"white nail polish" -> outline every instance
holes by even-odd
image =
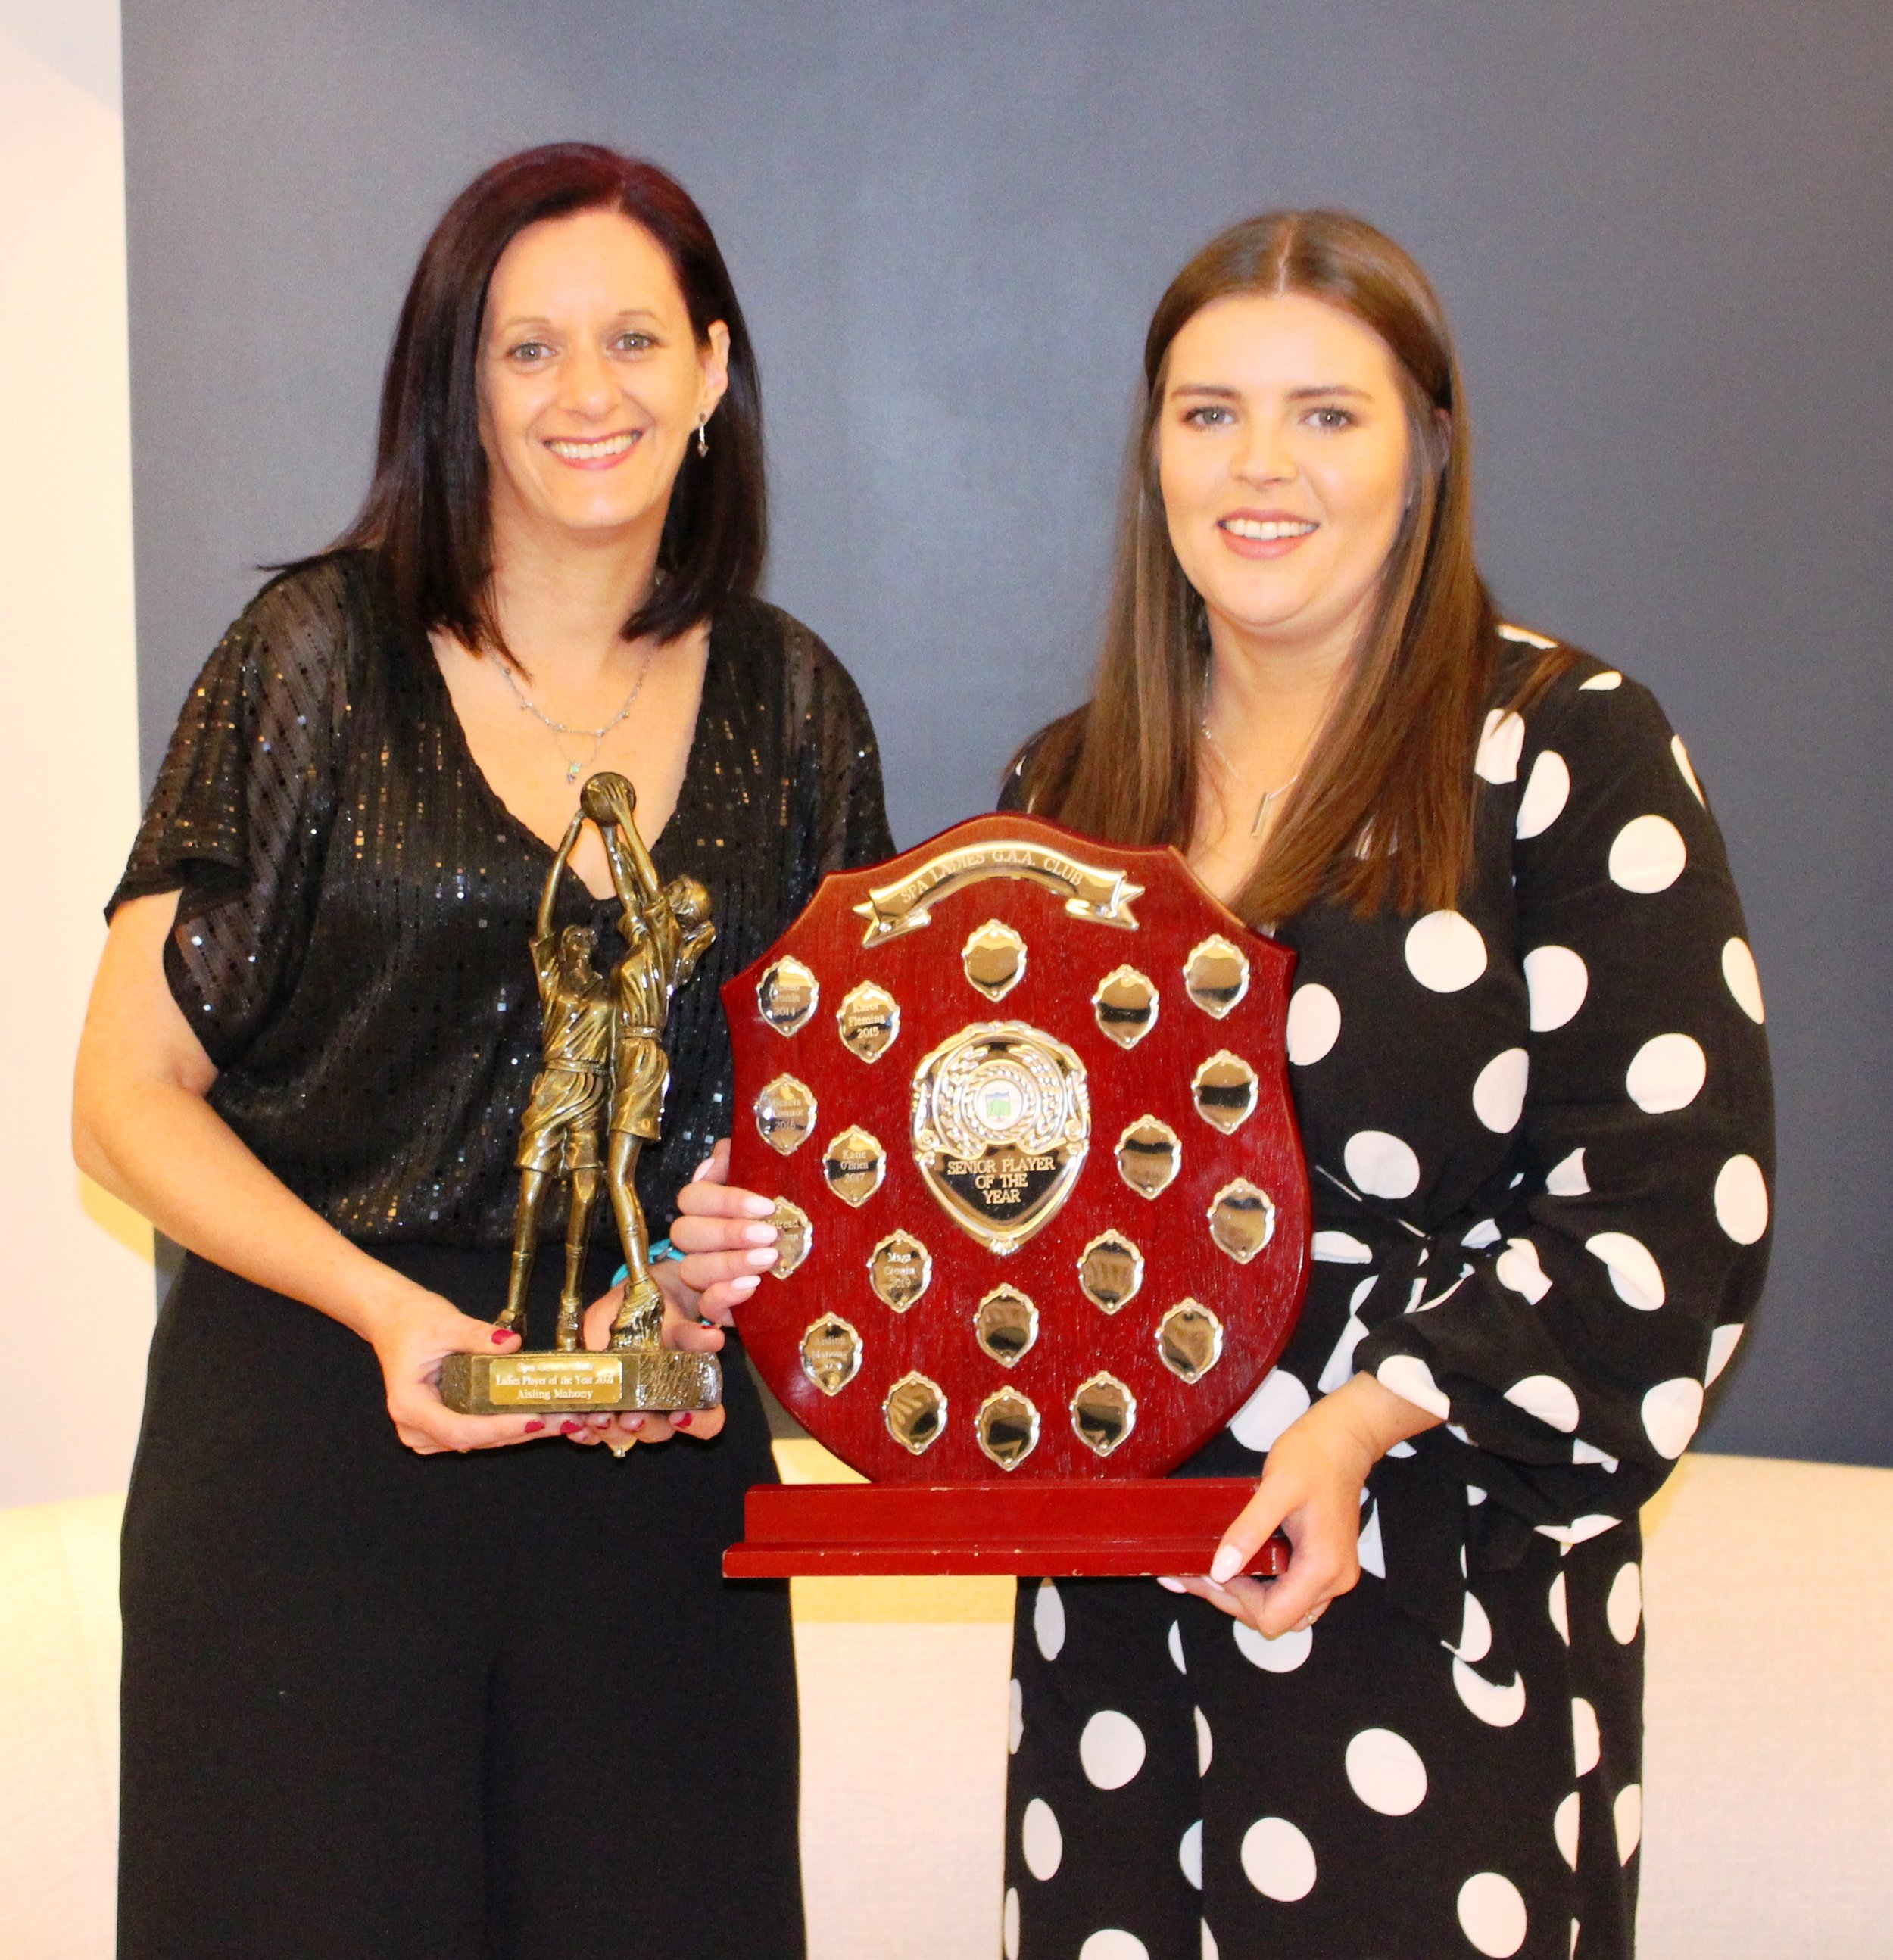
[[[1211,1564],[1209,1577],[1219,1584],[1224,1583],[1240,1571],[1245,1561],[1241,1552],[1234,1547],[1225,1545],[1219,1548]]]

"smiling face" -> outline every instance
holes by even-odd
[[[597,210],[542,221],[521,230],[500,256],[489,285],[479,358],[480,432],[487,460],[496,546],[526,530],[602,541],[620,539],[642,529],[661,531],[673,485],[693,432],[720,399],[727,382],[728,329],[717,321],[697,345],[680,285],[663,250],[645,229],[615,211]]]
[[[1347,656],[1372,611],[1381,575],[1398,532],[1411,481],[1411,436],[1394,356],[1375,332],[1348,313],[1303,294],[1234,294],[1215,301],[1190,318],[1171,341],[1155,438],[1157,468],[1170,540],[1184,574],[1206,604],[1212,635],[1252,648]]]

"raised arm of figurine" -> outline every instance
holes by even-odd
[[[559,847],[543,890],[531,947],[542,1005],[549,1003],[556,980],[558,941],[553,924],[557,897],[565,870],[586,822],[583,810],[575,811]]]
[[[627,778],[610,772],[590,778],[581,795],[581,813],[598,825],[615,888],[626,917],[626,937],[631,938],[631,920],[656,906],[662,890],[652,861],[635,822],[636,791]]]

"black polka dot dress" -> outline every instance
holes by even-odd
[[[1137,1580],[1022,1582],[1015,1643],[1003,1926],[1007,1960],[1605,1960],[1632,1952],[1641,1812],[1642,1606],[1638,1513],[1687,1444],[1763,1282],[1773,1174],[1771,1103],[1761,991],[1720,840],[1686,752],[1646,689],[1579,655],[1522,714],[1495,708],[1479,741],[1477,867],[1458,908],[1417,918],[1313,908],[1282,932],[1300,955],[1287,1025],[1291,1073],[1316,1196],[1313,1279],[1302,1321],[1281,1363],[1184,1474],[1251,1474],[1279,1434],[1317,1398],[1362,1370],[1445,1421],[1377,1465],[1362,1500],[1359,1584],[1308,1629],[1269,1642],[1204,1602]],[[1542,643],[1506,628],[1522,658]]]

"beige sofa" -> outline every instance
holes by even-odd
[[[1893,1953],[1893,1472],[1735,1458],[1689,1457],[1649,1514],[1645,1589],[1649,1634],[1649,1726],[1641,1946],[1643,1960],[1885,1960]],[[798,1583],[795,1608],[806,1729],[803,1822],[813,1960],[992,1960],[996,1951],[1011,1583],[886,1580]],[[0,1511],[0,1643],[10,1678],[0,1702],[0,1949],[9,1960],[107,1960],[110,1953],[116,1642],[115,1602],[116,1499]],[[779,1445],[792,1478],[824,1474],[815,1445]]]

